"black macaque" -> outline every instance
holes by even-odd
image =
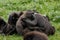
[[[48,17],[43,16],[37,12],[33,11],[34,12],[34,16],[36,20],[34,22],[36,21],[37,24],[35,24],[35,28],[36,26],[39,27],[39,29],[42,32],[46,33],[47,35],[51,35],[55,33],[55,28],[54,27],[53,28],[49,20],[49,18]],[[24,20],[28,24],[30,23],[32,25],[32,23],[31,23],[32,21],[29,20],[29,21]],[[33,26],[30,26],[33,27]],[[51,29],[53,29],[51,30]],[[34,24],[34,23],[33,23]]]

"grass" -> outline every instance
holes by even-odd
[[[1,17],[7,22],[8,21],[8,17],[10,13],[10,12],[14,11],[18,11],[29,10],[33,10],[34,9],[41,13],[43,15],[48,15],[50,19],[53,26],[55,26],[56,30],[55,34],[53,36],[49,36],[49,40],[60,40],[60,0],[0,0],[0,17]],[[0,35],[0,40],[23,40],[23,37],[17,35],[13,35],[5,36]]]

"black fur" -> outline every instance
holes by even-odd
[[[33,32],[29,32],[24,35],[24,39],[22,40],[48,40],[48,39],[47,35],[41,32],[35,31],[31,31]]]

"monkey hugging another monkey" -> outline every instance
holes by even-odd
[[[53,35],[55,33],[55,29],[51,24],[48,19],[48,18],[41,15],[34,11],[30,10],[21,12],[22,14],[19,18],[16,24],[16,29],[18,33],[18,34],[22,35],[26,32],[23,31],[29,32],[27,30],[27,29],[31,31],[36,31],[34,30],[41,32],[42,32],[48,35]],[[26,30],[24,30],[24,29],[25,29]]]

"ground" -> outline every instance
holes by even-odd
[[[31,10],[35,9],[36,10],[43,15],[48,15],[50,19],[53,26],[55,26],[56,31],[54,35],[53,36],[49,36],[49,40],[60,40],[60,0],[0,0],[0,17],[1,17],[7,22],[8,21],[8,17],[10,13],[10,12],[15,11],[20,11],[27,10]],[[23,40],[23,37],[19,36],[14,34],[15,35],[4,36],[0,35],[0,40]]]

